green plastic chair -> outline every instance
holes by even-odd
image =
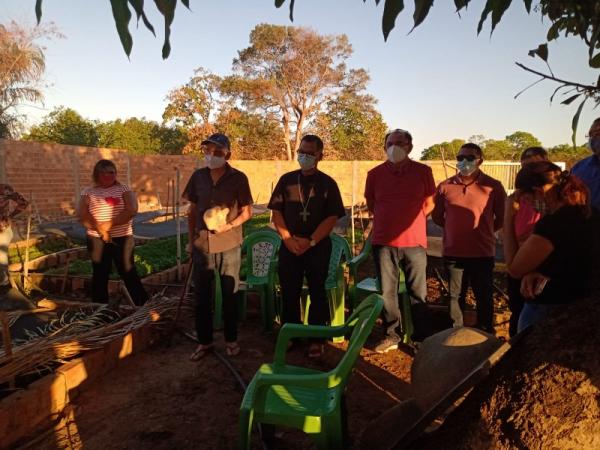
[[[346,239],[336,234],[331,234],[332,250],[329,262],[328,275],[325,284],[326,291],[328,296],[331,322],[331,326],[338,326],[343,324],[345,320],[345,289],[346,285],[344,277],[344,270],[348,262],[352,259],[352,255],[350,247]],[[303,320],[304,324],[308,324],[308,320],[310,308],[310,297],[308,293],[308,286],[303,287],[303,294],[305,301]],[[343,336],[334,339],[334,342],[341,342],[344,340]]]
[[[349,305],[351,309],[357,306],[358,299],[361,294],[369,294],[376,293],[381,294],[381,286],[378,278],[368,278],[358,281],[358,270],[361,264],[366,261],[372,250],[371,240],[368,238],[360,254],[355,257],[348,263],[350,276],[348,290]],[[404,272],[399,268],[399,276],[398,293],[400,302],[401,318],[403,335],[402,342],[406,344],[412,344],[412,337],[414,330],[411,308],[411,301],[407,290]]]
[[[312,436],[320,449],[346,449],[344,419],[342,403],[345,388],[353,366],[383,307],[383,300],[381,296],[374,294],[365,299],[355,310],[343,325],[334,327],[293,324],[285,324],[280,331],[276,345],[273,364],[263,364],[258,370],[247,389],[240,407],[240,449],[249,449],[253,424],[260,423],[298,428]],[[288,342],[293,338],[314,338],[329,339],[350,334],[347,350],[337,366],[329,372],[322,372],[315,370],[286,364],[285,359]]]
[[[247,295],[249,291],[257,292],[260,296],[261,318],[264,331],[271,331],[276,314],[275,307],[275,289],[277,262],[277,257],[281,242],[281,238],[274,230],[262,230],[250,234],[244,239],[241,252],[246,254],[244,271],[246,275],[245,282],[241,284],[242,298],[239,304],[239,315],[242,320],[246,317]]]

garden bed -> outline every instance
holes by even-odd
[[[154,300],[139,308],[131,309],[120,318],[113,312],[116,321],[98,322],[98,314],[104,314],[105,306],[90,304],[74,304],[67,302],[39,302],[48,308],[38,308],[35,313],[45,312],[56,313],[56,306],[63,308],[60,320],[53,321],[54,327],[47,335],[31,339],[13,348],[13,355],[7,355],[0,350],[0,393],[10,394],[0,401],[0,444],[2,448],[10,446],[48,426],[60,419],[66,407],[80,392],[83,386],[100,377],[113,368],[123,359],[147,347],[155,337],[150,328],[154,325],[167,323],[174,315],[179,299],[162,297]],[[75,320],[63,319],[71,313],[79,313]],[[7,389],[10,383],[15,383],[16,389]]]
[[[76,255],[67,251],[45,256],[45,264],[35,265],[41,270],[46,270],[42,273],[30,273],[29,276],[34,285],[47,292],[56,293],[69,293],[85,295],[91,287],[92,265],[85,248],[81,248]],[[154,239],[135,247],[134,261],[138,275],[142,278],[142,282],[148,286],[166,284],[181,281],[177,271],[177,260],[176,255],[177,245],[176,236]],[[269,212],[256,215],[243,225],[244,236],[267,227],[270,221]],[[109,278],[109,295],[118,295],[122,284],[114,266]],[[187,233],[181,235],[182,258],[181,262],[182,266],[187,263],[189,256],[186,251],[188,237]],[[68,258],[68,270],[65,277],[67,258]],[[181,276],[183,276],[185,267],[181,268]],[[56,264],[50,264],[56,261],[61,261]]]

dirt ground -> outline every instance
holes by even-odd
[[[553,317],[536,327],[509,352],[492,371],[489,376],[445,422],[437,433],[416,443],[414,448],[449,449],[600,449],[600,359],[598,351],[600,347],[600,296],[595,299],[577,303],[560,309]]]
[[[197,363],[188,362],[188,358],[194,347],[193,343],[178,334],[170,348],[157,346],[127,360],[103,379],[90,385],[74,402],[70,422],[57,433],[48,434],[42,442],[37,442],[34,448],[139,449],[150,447],[160,449],[185,448],[220,449],[237,448],[238,430],[238,410],[243,394],[242,390],[226,367],[212,354]],[[347,404],[351,439],[356,437],[368,422],[407,396],[412,357],[400,351],[379,355],[366,347],[362,353],[348,387]],[[240,342],[243,346],[243,352],[230,360],[245,381],[249,381],[261,363],[271,359],[275,340],[274,336],[258,333],[258,317],[251,317],[240,328]],[[331,345],[321,361],[314,362],[305,357],[306,347],[300,346],[289,354],[289,362],[325,370],[335,365],[342,354],[342,347]],[[293,430],[278,430],[275,436],[279,448],[293,449],[310,448],[311,442],[303,433]],[[217,345],[223,346],[220,332],[217,336]],[[254,447],[260,448],[256,435]]]
[[[188,358],[195,344],[178,334],[169,349],[159,345],[126,360],[108,375],[86,387],[73,403],[66,426],[40,437],[32,448],[140,449],[149,447],[160,449],[185,448],[221,449],[237,448],[238,430],[238,410],[243,393],[231,373],[215,355],[209,355],[198,363],[189,362]],[[383,333],[383,327],[377,327],[362,352],[347,388],[348,429],[351,445],[369,422],[410,395],[410,369],[412,362],[411,349],[403,348],[380,355],[371,350]],[[276,335],[260,333],[258,313],[251,304],[247,320],[239,325],[239,341],[243,349],[241,354],[229,360],[247,383],[261,364],[272,359]],[[324,357],[316,362],[305,357],[306,347],[294,347],[289,354],[290,363],[326,370],[335,365],[343,353],[343,346],[330,344]],[[440,295],[440,282],[434,271],[428,282],[431,305],[438,305],[430,318],[436,331],[451,326]],[[276,429],[275,440],[278,448],[292,449],[311,448],[312,443],[303,433],[295,430]],[[505,334],[506,326],[502,313],[496,319],[500,324],[497,331],[499,335]],[[222,333],[216,332],[217,348],[223,348]],[[182,326],[189,331],[193,329],[191,319],[187,319]],[[253,448],[261,448],[258,437],[255,432]],[[503,308],[503,301],[498,293],[495,302]],[[469,296],[466,306],[471,307],[474,303]],[[475,317],[466,315],[467,323]],[[431,268],[437,267],[435,261]]]

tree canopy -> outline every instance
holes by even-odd
[[[42,142],[51,142],[71,145],[98,146],[98,134],[95,123],[84,118],[72,108],[58,107],[47,115],[41,123],[32,127],[29,132],[21,139]]]
[[[187,141],[187,136],[184,130],[177,127],[167,127],[143,118],[139,119],[134,117],[123,120],[119,119],[105,122],[90,120],[81,116],[78,112],[70,108],[59,107],[47,115],[40,124],[31,127],[28,133],[23,136],[23,140],[58,143],[63,144],[125,149],[134,154],[180,154]]]
[[[345,35],[333,36],[321,35],[308,28],[260,24],[251,31],[249,47],[239,51],[232,64],[232,74],[221,76],[212,73],[201,67],[196,70],[188,83],[172,90],[167,96],[168,103],[163,115],[164,124],[177,124],[187,129],[189,140],[185,152],[199,151],[199,143],[210,134],[217,130],[224,132],[229,131],[236,140],[234,157],[293,159],[303,134],[310,130],[324,137],[332,152],[340,157],[368,159],[369,155],[364,149],[373,147],[373,142],[382,142],[386,126],[380,114],[375,108],[376,100],[365,91],[370,77],[363,68],[348,69],[347,62],[352,54],[352,48]]]
[[[548,43],[562,37],[575,36],[580,38],[588,49],[588,65],[593,68],[600,69],[600,2],[592,0],[535,0],[521,0],[526,13],[537,13],[549,26],[545,42],[541,43],[538,47],[529,51],[529,56],[541,58],[548,66],[548,73],[532,69],[520,63],[515,63],[520,67],[540,77],[534,84],[547,79],[559,84],[551,98],[551,102],[559,91],[567,96],[560,102],[568,106],[576,100],[580,102],[572,119],[573,145],[575,145],[575,134],[583,107],[588,100],[600,105],[600,77],[592,83],[585,83],[561,79],[554,74],[548,64],[549,52]],[[133,45],[133,39],[129,31],[132,11],[136,14],[137,22],[141,20],[147,29],[155,35],[154,27],[147,18],[143,0],[110,0],[116,28],[125,53],[129,56]],[[482,10],[476,33],[481,33],[485,24],[489,21],[492,33],[512,3],[522,3],[517,0],[486,0]],[[178,3],[177,0],[155,0],[154,4],[164,19],[164,41],[162,49],[162,58],[168,58],[171,48],[169,39],[172,24]],[[397,17],[405,10],[405,0],[384,0],[381,26],[385,41],[394,28]],[[435,0],[414,0],[413,29],[419,26],[426,20]],[[472,0],[454,0],[457,14],[467,9]],[[35,9],[36,16],[39,24],[42,16],[42,0],[36,0]],[[293,21],[295,0],[289,0],[290,21]],[[285,4],[287,0],[273,0],[277,9]],[[190,4],[189,0],[180,1],[189,10]],[[380,0],[374,0],[379,6]]]
[[[62,37],[53,25],[31,28],[24,27],[12,21],[5,25],[0,23],[0,138],[16,137],[22,130],[24,116],[18,112],[18,107],[28,104],[40,103],[43,99],[42,86],[42,79],[45,69],[45,59],[43,48],[37,43],[41,38]]]
[[[488,139],[481,135],[471,136],[467,141],[481,145],[485,160],[502,160],[518,162],[523,151],[527,148],[541,146],[541,142],[529,132],[521,131],[516,131],[501,140]],[[423,150],[421,160],[438,160],[442,159],[453,161],[461,147],[466,141],[458,138],[448,142],[444,142],[433,145]],[[547,148],[551,160],[566,163],[570,168],[574,163],[583,158],[589,156],[590,150],[583,146],[574,147],[568,144],[563,144]]]

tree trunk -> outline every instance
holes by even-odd
[[[303,124],[305,120],[305,116],[303,112],[298,118],[297,127],[296,126],[294,145],[294,158],[296,155],[296,153],[300,145],[301,140],[303,133]]]
[[[286,148],[287,159],[291,161],[295,156],[295,151],[292,150],[290,139],[290,134],[289,119],[285,114],[283,118],[284,137]]]

